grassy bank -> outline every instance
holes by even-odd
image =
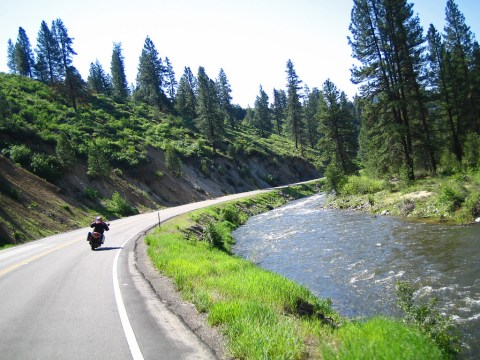
[[[368,359],[372,358],[383,359],[437,359],[442,357],[442,352],[429,338],[416,329],[405,325],[400,321],[380,317],[360,322],[345,319],[333,311],[329,300],[315,297],[309,290],[277,274],[264,270],[245,260],[231,254],[232,237],[231,231],[247,220],[249,216],[273,209],[292,199],[311,194],[316,191],[310,185],[265,193],[256,197],[215,206],[184,215],[169,221],[146,238],[149,254],[158,270],[172,279],[184,298],[194,304],[199,311],[207,314],[209,323],[218,327],[226,336],[229,355],[235,358],[248,359]]]
[[[346,178],[344,182],[335,195],[331,195],[327,200],[326,205],[328,207],[343,209],[352,209],[366,211],[376,214],[385,214],[439,222],[448,222],[462,224],[472,223],[480,217],[480,172],[467,174],[459,174],[448,177],[440,177],[417,180],[411,183],[398,181],[389,181],[372,179],[362,176],[353,176]]]

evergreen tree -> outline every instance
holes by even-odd
[[[262,137],[268,137],[272,131],[273,127],[269,105],[269,97],[260,85],[260,94],[256,97],[255,106],[255,110],[253,120],[253,126],[258,129]]]
[[[315,148],[318,141],[320,137],[318,131],[319,124],[318,119],[319,104],[320,102],[321,94],[318,88],[313,88],[311,92],[309,91],[305,91],[305,95],[304,108],[306,131],[307,139],[309,143],[310,147]],[[309,89],[306,86],[305,89]]]
[[[64,76],[64,82],[67,94],[70,98],[73,107],[77,110],[77,101],[79,97],[83,96],[84,88],[84,83],[79,72],[73,65],[73,56],[77,54],[73,49],[73,41],[74,39],[69,36],[67,29],[61,19],[55,19],[52,24],[52,30],[58,43],[60,51],[60,56],[62,67],[62,76]]]
[[[428,53],[427,58],[429,62],[429,71],[428,75],[429,83],[433,96],[433,100],[436,105],[440,107],[441,111],[440,116],[444,113],[446,118],[446,127],[448,136],[445,136],[445,141],[450,144],[450,148],[453,152],[459,163],[462,159],[462,150],[459,135],[459,109],[455,106],[458,102],[456,98],[456,93],[452,89],[448,81],[447,66],[445,63],[447,59],[445,47],[440,35],[432,24],[430,26],[427,34],[428,46]]]
[[[304,127],[300,92],[302,88],[301,85],[302,81],[298,77],[295,71],[292,61],[288,59],[286,72],[287,74],[287,91],[286,114],[286,125],[292,136],[295,143],[295,148],[301,148],[303,152],[304,138]]]
[[[214,152],[215,152],[219,142],[222,140],[224,132],[224,128],[222,116],[220,109],[220,104],[217,90],[215,82],[208,77],[203,67],[199,67],[197,78],[198,83],[197,106],[197,111],[196,125],[212,146]]]
[[[279,135],[282,133],[283,125],[285,121],[286,111],[287,98],[286,94],[284,90],[279,90],[273,89],[273,98],[272,111],[273,121],[275,125],[276,130]]]
[[[142,101],[161,110],[167,110],[167,100],[162,88],[163,80],[163,69],[162,60],[159,55],[152,40],[147,36],[139,61],[137,77],[137,83],[136,96]]]
[[[128,97],[129,94],[128,85],[125,73],[124,60],[122,53],[121,43],[114,43],[113,48],[111,62],[112,91],[113,97],[118,101],[125,101]]]
[[[190,68],[185,66],[184,73],[180,79],[178,90],[176,96],[175,107],[177,111],[182,117],[194,120],[196,117],[196,111],[197,101],[196,97],[197,87],[197,81]]]
[[[15,46],[12,41],[11,39],[8,40],[7,57],[7,65],[9,69],[11,74],[17,74],[18,72],[16,64],[15,55]]]
[[[59,45],[54,35],[50,30],[45,21],[42,21],[40,30],[39,30],[37,38],[37,46],[36,50],[37,58],[37,77],[41,78],[45,81],[51,84],[55,83],[60,80],[62,64]]]
[[[41,54],[39,56],[37,53],[36,63],[35,61],[34,70],[34,74],[36,79],[42,82],[46,83],[49,81],[49,77],[47,65],[47,62]]]
[[[405,0],[396,1],[386,0],[354,0],[350,30],[353,36],[349,40],[355,58],[359,59],[361,66],[352,68],[353,81],[361,85],[362,96],[366,97],[375,102],[382,101],[384,109],[388,109],[383,120],[385,142],[400,144],[403,161],[402,165],[409,179],[415,179],[415,156],[419,161],[428,162],[428,167],[434,172],[436,168],[435,150],[425,100],[425,90],[422,76],[425,65],[423,56],[423,31],[419,23],[418,16],[413,16],[412,4],[408,4]]]
[[[105,73],[101,64],[97,59],[95,63],[91,63],[90,66],[89,75],[87,81],[89,86],[91,90],[99,94],[110,94],[112,88],[111,79],[109,75]]]
[[[35,65],[33,53],[29,39],[25,31],[22,27],[19,27],[18,35],[14,53],[17,72],[21,75],[28,76],[33,79],[34,65]]]
[[[217,85],[220,104],[220,109],[225,120],[235,129],[235,118],[233,112],[233,108],[231,102],[232,99],[231,94],[231,87],[229,83],[228,79],[222,67],[218,75]]]
[[[175,77],[175,73],[173,69],[173,67],[168,57],[166,57],[165,60],[165,75],[164,88],[171,102],[174,100],[178,83],[177,82]]]
[[[355,170],[354,161],[357,151],[357,145],[355,135],[355,130],[353,120],[353,115],[350,111],[345,93],[339,91],[331,81],[327,80],[323,85],[322,90],[322,97],[320,98],[318,116],[320,121],[319,130],[322,136],[319,143],[319,147],[323,154],[323,159],[326,164],[337,164],[345,175],[351,173]]]
[[[470,131],[480,132],[480,126],[477,101],[474,96],[473,82],[470,71],[473,55],[473,46],[474,36],[465,22],[464,16],[460,11],[454,0],[448,0],[446,6],[446,24],[444,30],[445,47],[450,56],[451,65],[450,69],[451,73],[450,78],[455,91],[458,95],[460,116],[465,119],[461,125],[463,133]]]

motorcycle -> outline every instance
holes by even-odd
[[[88,241],[90,245],[92,250],[94,250],[102,245],[102,239],[103,235],[102,233],[93,231],[88,233]]]

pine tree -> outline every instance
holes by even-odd
[[[18,72],[16,64],[15,55],[15,46],[12,41],[11,39],[8,40],[7,57],[7,65],[9,69],[11,74],[17,74]]]
[[[286,111],[287,98],[286,94],[284,90],[279,90],[273,89],[273,98],[272,111],[273,121],[275,125],[276,130],[279,135],[282,133],[283,125],[285,121]]]
[[[402,167],[410,180],[415,178],[415,160],[426,162],[433,172],[436,168],[435,151],[424,94],[423,71],[425,65],[423,61],[423,31],[419,23],[418,16],[413,16],[412,4],[408,4],[405,0],[394,1],[388,0],[354,0],[350,29],[352,36],[349,40],[355,58],[360,61],[361,65],[352,69],[353,81],[361,85],[361,95],[375,102],[383,101],[383,109],[389,109],[383,114],[384,142],[399,144],[403,158]],[[397,172],[402,171],[398,167]]]
[[[217,81],[217,85],[220,103],[220,109],[222,113],[225,120],[234,128],[236,127],[235,118],[233,112],[233,108],[231,102],[232,99],[231,94],[231,87],[229,83],[228,79],[223,69],[221,67]]]
[[[34,66],[35,65],[33,53],[29,39],[25,31],[22,27],[19,27],[18,35],[14,53],[15,55],[15,60],[16,68],[19,74],[33,78]]]
[[[196,111],[197,101],[196,97],[197,87],[197,81],[190,68],[185,66],[184,73],[180,79],[178,90],[176,95],[175,104],[176,111],[183,117],[192,120],[196,118]]]
[[[173,67],[168,57],[166,57],[165,60],[165,67],[164,71],[165,73],[164,80],[165,78],[164,84],[164,88],[167,95],[171,102],[174,100],[178,83],[177,82],[175,77],[175,73],[173,69]]]
[[[167,110],[167,100],[162,88],[163,80],[163,69],[162,60],[159,55],[152,40],[147,36],[139,61],[137,77],[137,83],[136,96],[142,101],[152,106],[156,106],[160,110]]]
[[[310,147],[315,148],[318,141],[320,137],[318,131],[319,124],[318,119],[319,104],[320,102],[321,94],[318,88],[313,88],[311,92],[309,91],[305,91],[305,99],[303,107],[304,107],[305,121],[307,139],[310,145]],[[306,86],[305,89],[309,89]]]
[[[112,89],[112,93],[115,100],[123,102],[127,99],[129,94],[128,85],[125,73],[124,60],[122,53],[121,43],[114,43],[113,48],[111,61],[111,65]]]
[[[455,92],[452,92],[452,89],[448,81],[446,51],[445,47],[440,35],[433,25],[430,25],[427,35],[428,45],[428,53],[427,58],[429,62],[429,67],[430,71],[428,77],[430,86],[434,95],[433,102],[441,108],[446,117],[446,127],[448,130],[448,136],[445,136],[445,141],[451,144],[450,147],[459,163],[462,161],[462,149],[459,134],[459,110],[456,104],[458,103]]]
[[[112,88],[111,79],[109,75],[105,73],[101,64],[97,59],[95,63],[91,63],[90,66],[89,75],[87,81],[89,86],[91,90],[99,94],[110,94]]]
[[[286,124],[294,140],[296,150],[300,147],[303,152],[304,140],[304,127],[300,92],[302,88],[301,85],[302,81],[298,77],[295,71],[292,61],[288,59],[286,72],[287,74],[287,91],[286,114]]]
[[[454,91],[458,94],[460,106],[460,116],[466,120],[461,125],[463,134],[469,131],[480,132],[480,126],[478,110],[478,105],[474,96],[473,81],[470,71],[473,55],[473,42],[474,36],[465,22],[465,18],[458,8],[454,0],[448,0],[446,6],[446,24],[444,30],[445,33],[444,37],[446,50],[450,55],[451,66],[450,69],[451,73],[450,77]]]
[[[84,83],[79,72],[73,65],[73,56],[77,54],[73,49],[73,41],[74,39],[69,36],[67,29],[61,19],[55,19],[52,24],[52,30],[59,45],[61,62],[62,66],[62,71],[61,75],[64,76],[64,82],[68,96],[69,96],[75,111],[77,108],[77,102],[78,98],[83,96],[84,88]]]
[[[217,90],[215,82],[208,77],[203,67],[199,67],[197,78],[198,83],[197,100],[197,111],[196,125],[212,146],[214,152],[215,152],[219,143],[223,138],[224,130],[222,115],[219,108],[220,104]]]
[[[323,159],[326,164],[337,164],[345,175],[351,173],[356,169],[353,161],[356,155],[357,149],[353,119],[353,115],[350,111],[345,93],[339,91],[331,81],[327,80],[323,85],[322,90],[322,97],[320,98],[318,115],[320,123],[319,126],[319,132],[322,136],[319,143],[319,148],[324,155]]]
[[[262,137],[268,137],[272,131],[273,127],[269,105],[269,97],[260,85],[260,90],[259,94],[256,98],[255,105],[255,110],[253,120],[253,126],[258,129]]]
[[[40,29],[37,36],[37,46],[36,51],[37,57],[37,77],[41,77],[45,81],[51,84],[57,83],[60,79],[62,64],[59,45],[54,35],[50,30],[45,21],[42,21]]]

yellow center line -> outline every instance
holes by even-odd
[[[79,239],[63,244],[59,245],[48,250],[44,252],[38,254],[13,265],[2,270],[0,270],[0,277],[14,270],[35,260],[45,256],[51,253],[61,249],[65,247],[80,241],[83,239]]]

